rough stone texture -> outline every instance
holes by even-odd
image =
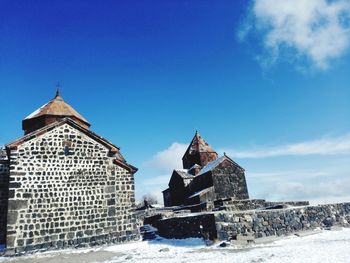
[[[153,216],[152,220],[145,219],[145,221],[151,224],[159,230],[158,234],[167,238],[176,238],[203,237],[202,233],[209,233],[206,237],[210,239],[218,239],[224,241],[230,241],[242,238],[247,241],[269,236],[282,236],[292,234],[299,231],[311,230],[318,227],[323,228],[328,228],[334,226],[350,227],[350,203],[335,204],[314,206],[296,207],[286,209],[268,210],[227,211],[212,212],[180,215],[168,214],[168,219],[166,214],[156,217]],[[203,227],[200,233],[199,228],[201,224]],[[260,201],[256,200],[255,204],[259,205]]]
[[[7,215],[8,196],[9,192],[8,190],[9,182],[9,175],[8,177],[9,171],[9,165],[7,160],[3,159],[1,160],[0,161],[0,244],[5,244],[6,240],[6,232],[3,230],[6,229]]]
[[[268,206],[270,206],[271,202],[267,203],[264,199],[251,199],[237,200],[230,198],[229,199],[221,200],[216,200],[214,203],[215,207],[219,210],[232,211],[240,211],[251,210],[255,209],[264,208]]]
[[[265,199],[246,199],[238,200],[230,198],[226,199],[220,199],[215,201],[214,203],[216,210],[235,211],[242,211],[258,209],[277,209],[286,208],[292,206],[296,207],[301,206],[308,206],[310,202],[306,201],[284,201],[280,202],[276,201],[275,202],[267,201],[263,200]]]
[[[134,179],[133,174],[123,167],[116,165],[109,153],[109,149],[69,124],[65,123],[19,145],[10,151],[9,196],[7,224],[7,249],[15,249],[16,253],[52,247],[59,248],[70,246],[76,246],[102,244],[112,242],[122,242],[138,238],[137,224],[132,212],[134,208]]]
[[[249,197],[248,190],[246,182],[244,170],[240,169],[227,159],[221,163],[212,171],[213,183],[215,190],[216,198],[214,199],[228,198],[230,197],[236,199],[248,199]]]
[[[155,226],[158,230],[158,234],[163,237],[167,238],[171,238],[180,239],[194,237],[202,237],[213,240],[217,238],[217,233],[215,223],[215,219],[213,214],[203,214],[197,216],[179,217],[175,217],[167,219],[162,219],[156,222]]]
[[[242,199],[248,199],[249,197],[245,176],[244,170],[239,167],[228,158],[224,157],[225,159],[211,170],[202,174],[194,176],[187,188],[187,198],[190,198],[184,203],[193,204],[197,201],[199,202],[208,201],[214,201],[220,199],[224,199],[228,198],[241,200]],[[203,198],[192,198],[197,195],[202,195]],[[201,194],[208,193],[204,196]],[[174,184],[168,184],[172,186]]]
[[[221,240],[233,240],[237,238],[237,236],[250,236],[254,239],[269,236],[278,236],[287,235],[299,231],[315,229],[317,227],[330,227],[336,225],[348,227],[350,220],[350,203],[339,203],[341,204],[324,205],[285,209],[275,210],[259,210],[240,213],[219,213],[215,214],[216,227],[218,234],[218,238]]]
[[[272,201],[265,201],[265,207],[272,207],[277,205],[292,206],[307,206],[309,205],[309,201],[279,201],[281,202],[276,201],[270,202]]]
[[[249,197],[245,175],[245,170],[225,154],[219,158],[217,154],[203,138],[202,138],[197,131],[183,157],[183,170],[174,170],[168,184],[169,188],[163,191],[164,205],[168,207],[173,206],[193,204],[199,204],[202,202],[212,202],[218,199],[232,198],[237,200],[244,199],[248,199]]]

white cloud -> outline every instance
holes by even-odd
[[[143,185],[148,186],[160,186],[167,185],[170,179],[170,174],[165,174],[167,175],[156,176],[149,179],[147,179],[143,180]]]
[[[141,200],[143,195],[149,193],[156,196],[159,202],[159,203],[163,203],[162,191],[168,187],[168,183],[170,179],[173,169],[182,167],[182,158],[184,154],[187,149],[188,145],[176,142],[173,142],[167,149],[159,151],[153,155],[150,159],[146,161],[142,164],[143,168],[144,176],[140,177],[136,184],[136,195],[137,200]]]
[[[301,169],[295,169],[295,162],[283,166],[285,170],[275,170],[273,165],[268,169],[272,169],[271,171],[255,168],[260,172],[256,173],[247,171],[248,188],[250,189],[250,194],[252,198],[261,198],[269,200],[308,200],[315,204],[317,203],[350,201],[350,181],[349,177],[350,173],[350,166],[349,157],[343,158],[335,158],[310,164],[307,160],[303,165]],[[299,158],[299,163],[305,161],[305,158]]]
[[[237,151],[230,149],[224,149],[223,151],[227,152],[230,156],[238,158],[261,158],[283,156],[287,156],[322,155],[341,155],[350,154],[350,133],[342,136],[336,137],[329,137],[316,140],[292,144],[288,144],[279,146],[269,147],[260,148],[246,151]]]
[[[253,4],[249,11],[249,15],[245,24],[240,30],[239,35],[240,39],[245,39],[247,35],[255,30],[255,32],[261,33],[263,47],[268,55],[259,60],[264,63],[273,63],[284,55],[287,55],[288,62],[305,58],[315,67],[321,69],[327,69],[330,65],[331,61],[344,55],[349,48],[350,42],[350,2],[346,0],[285,0],[281,1],[271,0],[254,0]]]
[[[331,173],[324,171],[303,170],[294,170],[290,171],[283,171],[263,172],[252,172],[254,173],[247,172],[247,176],[251,177],[250,178],[267,180],[271,179],[271,180],[275,181],[281,178],[299,177],[303,177],[306,176],[311,178],[322,177],[326,177],[331,175]]]
[[[173,143],[172,143],[170,147],[164,150],[157,152],[150,160],[145,162],[145,165],[159,170],[162,172],[169,172],[176,168],[181,168],[182,166],[182,158],[184,154],[187,149],[188,146],[189,145],[175,142]]]
[[[287,197],[292,198],[296,198],[301,199],[299,198],[310,199],[321,199],[321,198],[325,200],[329,199],[342,198],[349,195],[350,189],[350,178],[342,178],[337,180],[329,181],[324,181],[312,184],[309,184],[305,182],[285,182],[276,184],[275,189],[275,195]]]

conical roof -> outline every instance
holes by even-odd
[[[59,90],[57,90],[56,95],[53,99],[35,111],[25,118],[25,120],[33,119],[41,116],[48,115],[58,116],[71,117],[75,117],[80,120],[88,124],[90,123],[80,114],[72,107],[67,103],[64,101],[60,94]]]
[[[182,159],[183,161],[183,166],[185,169],[189,169],[195,164],[199,165],[203,167],[204,166],[209,162],[216,159],[218,156],[217,154],[213,149],[202,137],[197,130],[192,140]]]
[[[59,89],[58,89],[54,98],[44,105],[32,113],[23,120],[22,124],[25,134],[32,132],[54,122],[61,120],[64,118],[70,118],[79,123],[83,126],[87,128],[91,126],[87,120],[72,107],[67,103],[63,99],[60,94]]]
[[[185,155],[189,154],[191,155],[196,153],[205,152],[215,152],[212,148],[202,137],[198,131],[196,131],[195,135],[192,140],[185,154]]]

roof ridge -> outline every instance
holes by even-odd
[[[77,126],[78,128],[83,130],[90,134],[94,137],[100,139],[98,140],[104,141],[106,145],[107,144],[113,148],[117,148],[115,149],[120,150],[120,148],[92,131],[84,127],[76,121],[69,117],[67,117],[63,118],[63,119],[43,127],[25,135],[5,145],[5,147],[9,147],[17,142],[27,141],[31,139],[37,135],[39,132],[39,136],[40,135],[47,130],[50,130],[56,127],[61,125],[66,122],[70,122],[72,124]]]
[[[201,153],[205,152],[216,153],[216,152],[204,139],[196,129],[196,132],[189,145],[183,157],[185,157],[189,152],[191,148],[195,148],[196,152]],[[201,148],[201,144],[200,142],[203,142],[205,148],[204,152]],[[196,147],[191,147],[194,146]]]

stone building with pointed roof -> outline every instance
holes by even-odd
[[[183,169],[175,169],[172,174],[169,183],[169,188],[163,191],[164,206],[193,205],[208,202],[212,202],[216,200],[230,198],[238,200],[249,199],[248,191],[245,176],[245,170],[225,154],[220,157],[213,149],[201,136],[197,131],[191,142],[182,159],[183,163]]]
[[[135,206],[134,189],[134,175],[138,169],[126,162],[118,147],[90,130],[90,123],[81,115],[62,99],[58,91],[56,96],[50,101],[23,120],[24,136],[6,145],[6,156],[0,159],[0,244],[6,245],[7,250],[17,254],[27,251],[76,246],[123,242],[139,238],[136,220],[133,215],[133,210]]]

